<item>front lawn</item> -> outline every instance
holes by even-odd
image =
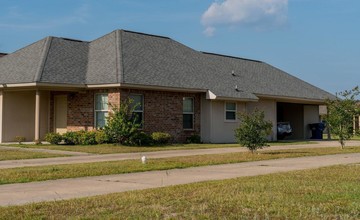
[[[157,170],[165,170],[179,168],[184,168],[211,165],[235,163],[264,160],[310,156],[314,156],[334,154],[351,153],[360,153],[360,147],[349,147],[342,150],[339,148],[332,147],[332,148],[298,149],[269,151],[263,151],[258,154],[252,154],[248,152],[223,154],[203,155],[180,157],[157,159],[149,159],[147,164],[141,164],[139,155],[139,160],[132,160],[105,162],[88,163],[80,164],[57,165],[53,165],[37,167],[29,167],[4,169],[0,169],[0,184],[20,183],[58,179],[91,176],[95,176],[117,174],[148,171]]]
[[[335,166],[318,169],[266,175],[254,177],[245,177],[227,180],[206,182],[129,192],[62,201],[38,203],[20,206],[6,207],[0,207],[0,219],[120,219],[260,219],[360,219],[360,186],[359,182],[360,164]]]
[[[28,148],[34,148],[55,150],[59,150],[70,151],[91,153],[98,154],[126,153],[147,152],[174,150],[202,149],[218,148],[237,147],[241,146],[238,144],[179,144],[159,146],[149,146],[151,147],[143,146],[126,146],[110,144],[92,145],[48,145],[44,144],[40,145],[22,144],[23,145],[16,144],[12,144],[9,146]],[[280,142],[274,142],[270,143],[271,146],[284,145],[311,144],[315,142],[303,141],[282,141]]]
[[[4,149],[0,149],[0,161],[7,160],[11,160],[28,159],[43,158],[60,157],[67,156],[65,155],[56,154],[40,152],[22,151],[21,149],[17,150],[17,149],[12,150]]]

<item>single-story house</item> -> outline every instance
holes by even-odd
[[[47,132],[60,132],[95,129],[104,126],[110,108],[129,97],[140,104],[136,111],[143,121],[142,129],[146,132],[162,131],[170,133],[176,141],[181,142],[191,135],[199,134],[204,142],[218,143],[235,142],[234,129],[240,124],[235,112],[242,111],[251,111],[257,108],[264,111],[267,119],[272,121],[274,126],[270,138],[276,140],[277,122],[289,121],[293,129],[292,139],[305,139],[311,136],[308,125],[319,121],[319,105],[324,103],[324,99],[333,97],[333,95],[264,62],[236,57],[197,51],[167,37],[153,35],[123,30],[117,30],[90,42],[57,37],[47,37],[43,39],[0,58],[0,142],[13,141],[15,136],[24,136],[28,141],[41,140]]]

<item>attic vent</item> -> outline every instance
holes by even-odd
[[[236,84],[235,87],[235,91],[239,92],[243,92],[243,90],[240,90]]]
[[[234,71],[233,69],[231,74],[233,75],[231,76],[236,76],[235,72]]]

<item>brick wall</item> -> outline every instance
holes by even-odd
[[[95,93],[108,93],[109,107],[119,105],[121,100],[125,100],[130,94],[142,94],[144,98],[144,125],[143,130],[149,134],[158,131],[170,133],[174,138],[174,142],[184,142],[188,136],[195,134],[200,134],[200,94],[193,93],[170,92],[145,90],[125,89],[105,89],[101,90],[89,90],[82,92],[73,92],[69,93],[59,92],[52,92],[50,99],[50,125],[51,131],[53,131],[54,125],[54,96],[67,94],[68,102],[67,128],[72,131],[85,130],[94,130],[94,97]],[[194,130],[183,130],[183,118],[182,111],[183,97],[194,97]]]
[[[53,133],[54,129],[54,96],[59,95],[67,95],[67,103],[68,107],[67,111],[67,128],[69,131],[90,130],[94,130],[94,97],[96,93],[108,93],[108,98],[110,106],[118,106],[120,102],[120,96],[119,89],[107,89],[105,90],[88,90],[81,92],[52,92],[50,98],[50,129]]]
[[[200,94],[192,93],[171,92],[161,91],[139,90],[132,89],[128,90],[123,88],[121,91],[121,101],[125,100],[130,94],[142,94],[144,98],[144,126],[143,130],[148,133],[157,132],[157,131],[170,133],[174,138],[174,142],[185,142],[186,138],[194,134],[200,134]],[[182,109],[183,101],[183,97],[194,97],[194,130],[183,130],[183,114]]]

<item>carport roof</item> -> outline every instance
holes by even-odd
[[[0,84],[44,83],[74,85],[98,85],[113,84],[173,88],[208,90],[214,98],[223,98],[249,100],[256,100],[261,96],[282,97],[312,100],[322,100],[333,97],[333,95],[266,63],[259,61],[197,51],[167,37],[158,36],[123,30],[117,30],[90,42],[54,37],[45,38],[19,50],[0,58]]]

